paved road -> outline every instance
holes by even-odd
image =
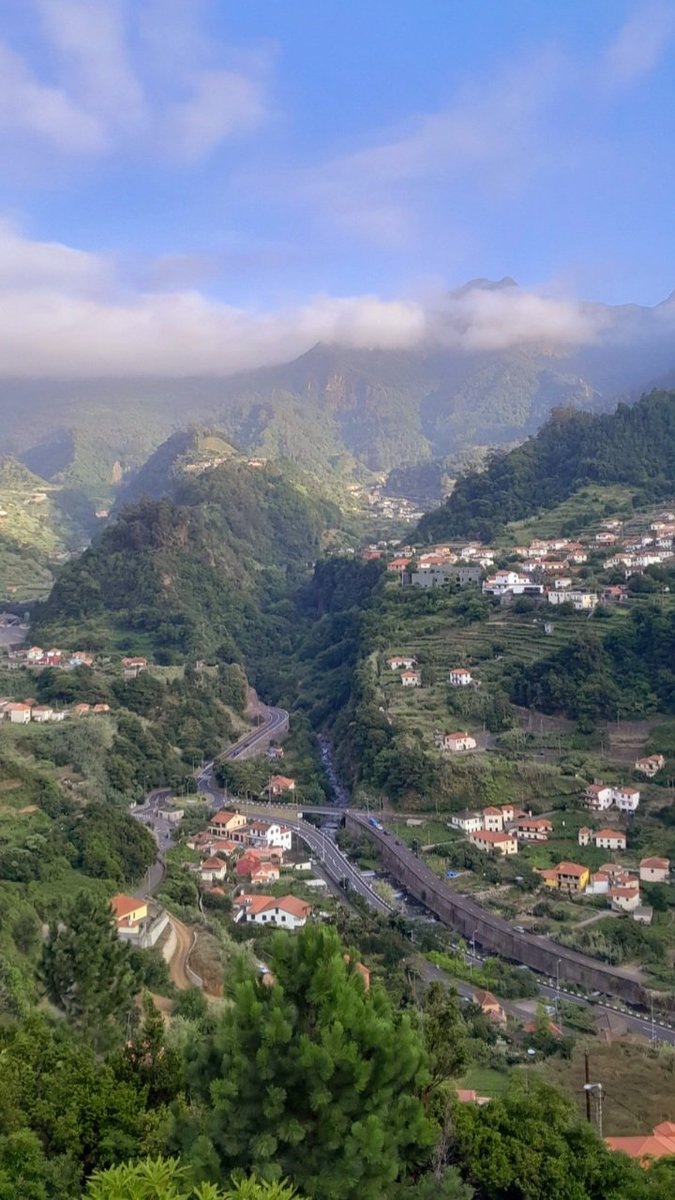
[[[312,849],[326,874],[341,886],[344,879],[348,880],[350,889],[362,896],[375,911],[385,915],[393,911],[390,905],[375,892],[368,880],[364,879],[358,869],[324,832],[303,821],[287,821],[286,824]]]

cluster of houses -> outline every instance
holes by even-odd
[[[605,811],[613,807],[624,813],[633,813],[637,810],[640,800],[640,791],[632,786],[614,786],[605,784],[601,782],[590,784],[586,789],[584,798],[587,809],[597,812]]]
[[[89,653],[82,650],[66,651],[55,647],[45,650],[38,646],[33,646],[25,650],[16,651],[15,658],[22,660],[22,664],[28,668],[39,668],[52,667],[64,669],[72,669],[83,666],[91,668],[94,664],[94,657]]]
[[[651,923],[653,912],[651,906],[643,904],[640,889],[640,883],[667,883],[670,876],[670,863],[668,859],[654,856],[641,859],[637,872],[616,863],[605,863],[594,873],[586,865],[565,861],[552,868],[536,869],[546,887],[570,894],[584,894],[590,896],[605,896],[612,912],[631,914],[634,920],[647,924]],[[603,830],[596,833],[596,845],[617,850],[625,847],[625,837],[621,846],[622,835],[610,830]],[[579,831],[580,845],[586,845],[592,838],[591,831],[583,829]],[[608,840],[612,846],[605,847]]]
[[[452,815],[450,825],[466,834],[473,845],[487,853],[501,855],[506,857],[517,853],[519,842],[530,841],[546,841],[552,832],[551,822],[545,818],[536,818],[511,804],[506,804],[499,806],[487,806],[481,811],[465,810]]]
[[[228,876],[233,878],[236,889],[247,883],[250,888],[278,883],[283,868],[309,870],[312,864],[305,860],[293,863],[284,860],[292,848],[292,830],[274,819],[249,818],[240,813],[223,810],[211,817],[207,828],[187,838],[186,845],[200,854],[200,862],[184,864],[197,875],[204,889],[214,894],[225,894],[222,884]],[[246,891],[234,896],[233,905],[235,922],[274,923],[288,929],[303,927],[313,910],[309,904],[291,895],[276,897]]]
[[[418,668],[418,663],[415,655],[396,655],[388,658],[388,665],[390,670],[398,673],[402,686],[407,687],[422,687],[422,675]],[[472,676],[471,670],[461,667],[454,667],[449,670],[448,681],[453,688],[471,686],[476,687],[480,686],[480,682]]]
[[[6,699],[0,697],[0,720],[7,720],[13,724],[25,725],[31,723],[39,723],[60,722],[70,716],[77,717],[88,715],[100,716],[110,713],[110,705],[103,703],[92,705],[83,703],[79,703],[68,709],[55,709],[48,705],[40,705],[33,699],[17,702]]]

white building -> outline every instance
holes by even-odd
[[[640,793],[637,788],[629,787],[622,787],[613,789],[615,806],[621,811],[628,812],[633,812],[637,809],[640,799]]]
[[[389,666],[390,669],[395,671],[404,668],[411,671],[416,665],[416,658],[413,656],[394,656],[388,660]]]
[[[596,592],[587,591],[575,589],[558,589],[548,590],[547,597],[549,603],[553,605],[560,605],[566,603],[571,603],[576,611],[589,611],[595,608],[598,603],[598,596]]]
[[[667,882],[669,878],[670,864],[669,858],[655,857],[647,857],[641,860],[639,866],[639,872],[640,880],[644,882]]]
[[[474,682],[470,671],[464,668],[455,668],[450,670],[449,677],[450,686],[457,687],[466,686],[471,684]]]
[[[6,712],[8,715],[11,723],[20,724],[26,724],[31,722],[31,710],[30,706],[22,703],[14,703],[7,706]]]
[[[242,895],[234,899],[235,913],[235,920],[264,924],[273,924],[291,930],[304,927],[313,910],[310,905],[290,895],[279,898],[268,896]]]
[[[401,682],[403,687],[421,687],[422,685],[421,673],[413,670],[406,670],[401,672]]]
[[[544,591],[543,585],[533,583],[529,577],[514,571],[506,570],[500,570],[493,576],[485,580],[482,586],[483,595],[499,596],[512,595],[542,595]]]
[[[444,750],[451,752],[457,752],[473,750],[477,748],[477,741],[466,731],[450,733],[444,734],[442,746]]]
[[[614,851],[624,851],[626,848],[626,835],[622,832],[609,829],[603,829],[593,833],[593,838],[596,848]]]
[[[450,819],[450,827],[459,829],[463,832],[468,834],[478,832],[483,829],[483,817],[480,813],[468,810],[453,814]]]
[[[586,806],[590,809],[596,811],[604,811],[614,806],[621,812],[633,812],[637,809],[640,799],[640,790],[627,786],[619,786],[615,787],[603,784],[593,784],[586,787],[585,800]]]
[[[504,825],[504,816],[500,808],[490,806],[483,809],[483,827],[486,831],[495,832],[502,832]]]
[[[635,763],[635,769],[639,771],[650,778],[654,777],[665,765],[665,759],[663,755],[659,754],[656,754],[638,759]]]
[[[482,830],[470,835],[471,842],[486,853],[509,856],[518,853],[518,845],[516,836],[511,833]]]

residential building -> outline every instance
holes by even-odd
[[[630,1157],[637,1160],[644,1166],[648,1166],[651,1161],[660,1158],[675,1155],[675,1122],[665,1121],[654,1127],[652,1134],[646,1134],[634,1136],[621,1136],[605,1138],[606,1145],[613,1151],[624,1153]]]
[[[665,765],[665,759],[663,755],[659,754],[656,754],[638,759],[635,763],[635,769],[639,771],[650,778],[654,777]]]
[[[389,668],[394,671],[402,669],[412,670],[416,665],[416,658],[413,656],[394,656],[388,660]]]
[[[475,739],[466,731],[451,733],[446,733],[443,738],[442,746],[444,750],[451,752],[458,752],[476,749],[477,743]]]
[[[104,715],[110,712],[110,706],[106,703],[98,703],[93,706],[92,712],[96,715]]]
[[[210,857],[202,861],[199,868],[199,872],[202,882],[208,882],[221,881],[226,877],[227,871],[227,864],[221,859],[217,857]]]
[[[456,687],[466,686],[473,683],[473,679],[470,671],[464,668],[454,668],[450,670],[449,677],[449,682],[451,686]]]
[[[613,911],[624,912],[632,912],[637,909],[640,904],[640,895],[639,888],[635,888],[623,886],[616,886],[609,889],[608,896],[611,907]]]
[[[313,911],[311,906],[291,895],[278,898],[267,896],[244,895],[234,898],[235,919],[258,924],[274,924],[290,929],[302,928]]]
[[[89,704],[81,702],[73,706],[72,711],[73,716],[81,716],[89,714],[91,710],[91,706]]]
[[[602,871],[592,873],[586,888],[586,893],[593,895],[607,894],[610,886],[610,878],[608,874]]]
[[[38,723],[45,723],[51,720],[53,716],[53,709],[48,706],[35,706],[32,710],[32,720]]]
[[[637,809],[640,799],[640,792],[635,788],[626,786],[613,789],[613,800],[614,804],[620,811],[629,812],[633,812]]]
[[[463,1104],[468,1103],[474,1103],[480,1106],[485,1106],[491,1102],[491,1097],[478,1094],[474,1089],[463,1089],[459,1088],[455,1090],[456,1097],[458,1102]]]
[[[593,840],[596,848],[614,851],[624,851],[626,848],[626,835],[622,832],[610,829],[601,829],[593,834]]]
[[[670,866],[670,862],[669,858],[652,856],[644,858],[640,861],[639,868],[639,877],[642,882],[667,882],[669,878]]]
[[[12,703],[7,706],[6,711],[9,717],[10,723],[21,724],[26,724],[31,722],[31,707],[24,703]]]
[[[131,897],[121,894],[112,897],[111,904],[117,928],[133,928],[148,917],[148,906],[146,900]]]
[[[481,813],[465,810],[452,815],[449,823],[451,827],[459,829],[463,832],[469,834],[482,830],[483,826],[483,818]]]
[[[518,853],[518,845],[516,836],[512,833],[481,830],[470,834],[470,841],[485,853],[493,853],[507,856]]]
[[[267,757],[272,761],[281,761],[284,757],[284,750],[282,746],[276,745],[269,745],[267,752]]]
[[[598,596],[596,592],[587,591],[569,588],[571,589],[557,589],[549,590],[547,594],[548,602],[553,605],[560,605],[566,603],[571,603],[575,611],[589,611],[595,608],[598,603]]]
[[[519,840],[529,841],[546,842],[553,832],[553,827],[551,822],[546,818],[520,818],[517,823],[516,833]]]
[[[631,915],[634,921],[647,926],[652,925],[653,915],[653,906],[641,904],[634,908]]]
[[[208,829],[209,833],[219,836],[225,837],[245,827],[247,823],[247,819],[243,814],[230,812],[226,810],[221,810],[212,817],[209,822]]]
[[[516,816],[514,806],[511,804],[504,804],[499,806],[501,810],[504,822],[506,823],[514,820]]]
[[[42,648],[38,646],[32,646],[26,653],[26,661],[31,664],[36,664],[41,662],[45,653]]]
[[[294,792],[296,785],[294,779],[280,775],[273,775],[270,779],[265,792],[274,796],[279,796],[286,792]]]
[[[483,1014],[493,1023],[503,1027],[507,1025],[507,1017],[505,1011],[495,996],[487,990],[481,989],[476,989],[472,995],[473,1003],[478,1006]]]
[[[490,806],[483,809],[483,827],[486,831],[495,832],[502,832],[504,820],[502,812],[500,808]]]
[[[422,687],[422,678],[420,672],[413,670],[405,670],[401,672],[401,682],[403,687]]]
[[[595,783],[587,786],[585,793],[585,799],[586,807],[594,811],[602,811],[611,807],[613,803],[613,789],[605,784],[599,783]]]
[[[592,830],[587,827],[581,827],[578,832],[578,844],[581,846],[586,846],[590,844],[592,836]]]
[[[486,579],[481,587],[484,595],[499,597],[523,595],[535,596],[544,594],[544,585],[534,583],[529,576],[514,571],[500,570],[493,576]]]
[[[546,886],[575,893],[584,891],[590,879],[590,871],[587,867],[567,861],[563,861],[553,868],[538,872],[543,879]]]
[[[269,863],[262,863],[253,869],[250,876],[252,884],[261,885],[278,882],[280,875],[280,869],[277,864]],[[321,883],[326,883],[322,879]]]

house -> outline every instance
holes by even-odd
[[[639,868],[639,877],[641,882],[667,882],[669,878],[670,862],[669,858],[659,857],[646,857],[640,861]]]
[[[581,827],[578,832],[578,844],[581,846],[586,846],[590,844],[592,836],[592,830],[587,827]]]
[[[91,710],[91,705],[84,703],[79,703],[74,705],[71,711],[74,716],[82,716],[88,714]]]
[[[547,594],[548,602],[553,605],[560,605],[566,603],[571,603],[575,611],[589,611],[595,608],[598,603],[598,593],[576,589],[555,589],[549,590]]]
[[[463,832],[469,834],[481,831],[483,828],[483,818],[481,813],[465,810],[452,815],[449,823],[451,827],[459,829]]]
[[[504,804],[499,806],[505,823],[515,820],[515,810],[513,804]]]
[[[634,787],[626,787],[613,788],[613,803],[620,811],[629,812],[633,812],[637,809],[640,799],[640,792]]]
[[[52,648],[45,652],[44,659],[45,665],[56,666],[60,666],[63,658],[63,652],[57,648]]]
[[[420,672],[412,670],[405,670],[401,672],[401,682],[403,687],[422,687],[422,678]]]
[[[247,823],[247,818],[242,814],[229,812],[226,810],[221,810],[215,814],[210,820],[208,826],[209,833],[219,836],[225,836],[232,833],[236,830],[242,829]]]
[[[476,989],[472,994],[472,1001],[491,1022],[502,1027],[506,1026],[507,1022],[506,1013],[495,996],[488,991],[481,989]]]
[[[200,831],[187,838],[185,843],[188,848],[193,849],[197,849],[202,852],[209,851],[214,839],[212,835],[206,831]]]
[[[603,829],[593,833],[593,838],[596,848],[601,849],[608,849],[614,851],[624,851],[626,848],[626,835],[622,832],[609,829]]]
[[[493,853],[507,856],[518,853],[518,845],[516,836],[512,833],[483,830],[470,834],[470,841],[485,853]]]
[[[295,780],[291,778],[280,775],[273,775],[270,779],[265,791],[266,795],[278,796],[288,791],[294,792],[296,787]]]
[[[605,1141],[610,1150],[623,1153],[634,1159],[640,1161],[641,1165],[646,1166],[654,1159],[675,1155],[675,1122],[665,1121],[654,1127],[652,1134],[647,1134],[632,1136],[607,1137]]]
[[[267,752],[268,759],[275,761],[283,760],[284,756],[284,750],[282,746],[276,745],[269,745]]]
[[[122,666],[126,669],[132,669],[136,671],[141,671],[147,669],[148,663],[145,657],[132,656],[134,657],[124,657],[122,660]]]
[[[390,560],[387,565],[387,571],[392,573],[404,571],[409,567],[410,559],[406,557],[398,557]]]
[[[416,658],[413,656],[394,656],[388,660],[389,669],[397,671],[396,670],[404,669],[411,670],[416,666]]]
[[[284,825],[273,822],[268,823],[260,836],[268,847],[276,847],[281,849],[290,851],[292,847],[292,832],[290,828]]]
[[[73,668],[80,667],[80,666],[93,667],[94,659],[92,655],[86,652],[79,650],[73,651],[68,661],[68,665]]]
[[[44,723],[52,720],[53,714],[53,709],[48,706],[35,706],[32,710],[32,720],[38,723]]]
[[[635,763],[635,769],[639,771],[650,778],[654,777],[665,765],[665,759],[663,755],[655,754],[638,759]]]
[[[16,724],[26,724],[31,722],[31,708],[28,704],[22,703],[12,703],[7,706],[6,712],[9,717],[10,722]]]
[[[274,883],[278,881],[280,876],[280,869],[278,865],[270,863],[260,863],[251,873],[251,881],[253,885]]]
[[[217,839],[213,840],[207,835],[210,852],[214,855],[228,858],[239,849],[238,844],[232,840],[224,839]]]
[[[262,857],[260,853],[255,851],[247,851],[236,861],[235,868],[236,876],[243,878],[250,877],[254,871],[258,869],[262,864]]]
[[[649,905],[644,905],[640,904],[632,910],[632,916],[633,920],[639,923],[647,926],[651,925],[653,918],[653,907]]]
[[[227,864],[219,858],[215,857],[210,857],[202,861],[199,868],[199,872],[202,882],[212,882],[215,880],[221,881],[226,877],[227,871]]]
[[[290,929],[302,928],[313,911],[311,906],[293,896],[288,895],[280,898],[243,894],[234,899],[235,920],[263,924],[274,924]]]
[[[44,654],[43,649],[38,646],[32,646],[26,653],[26,658],[27,662],[34,665],[43,661]]]
[[[491,1097],[480,1095],[473,1089],[462,1089],[458,1088],[455,1093],[458,1102],[463,1104],[468,1103],[474,1103],[479,1106],[483,1106],[491,1102]]]
[[[449,677],[449,682],[451,686],[456,687],[466,686],[471,684],[474,682],[470,671],[463,668],[454,668],[450,670]]]
[[[96,715],[102,715],[106,714],[110,712],[110,706],[105,703],[98,703],[93,706],[92,712]]]
[[[599,871],[592,874],[586,888],[586,894],[595,895],[607,894],[610,886],[610,876],[605,872]]]
[[[542,842],[546,842],[553,832],[553,827],[551,822],[545,818],[522,818],[518,820],[516,832],[517,836],[520,840]]]
[[[496,597],[522,595],[542,595],[544,591],[543,585],[533,583],[529,576],[514,571],[500,570],[493,576],[486,579],[481,587],[484,595]]]
[[[633,912],[640,904],[641,899],[639,889],[625,886],[617,886],[609,888],[608,895],[610,906],[613,911],[626,912]]]
[[[483,809],[483,827],[486,831],[499,832],[503,832],[503,814],[500,808],[489,806]]]
[[[148,916],[148,906],[146,900],[131,897],[121,894],[112,897],[111,904],[116,924],[118,929],[135,927]]]
[[[466,731],[451,733],[446,733],[443,738],[442,745],[443,749],[449,752],[461,752],[476,749],[477,743],[475,739]]]
[[[589,882],[590,874],[589,868],[571,862],[563,861],[553,868],[538,872],[544,880],[546,886],[572,892],[583,892]]]
[[[585,793],[585,803],[588,808],[594,811],[600,811],[610,808],[613,802],[613,792],[612,788],[604,784],[593,783],[587,787]]]

